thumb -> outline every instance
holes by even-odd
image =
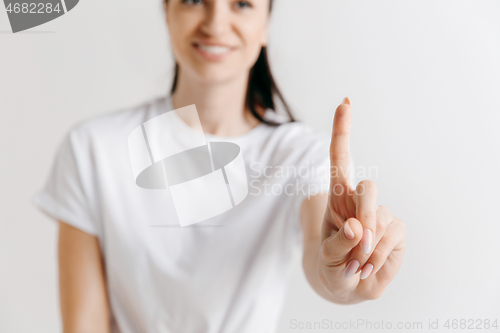
[[[363,233],[363,228],[360,222],[354,218],[349,218],[343,225],[337,233],[325,239],[322,244],[322,256],[328,266],[336,266],[345,262],[353,248],[358,245],[361,240]]]

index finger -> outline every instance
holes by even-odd
[[[339,184],[344,185],[349,184],[350,152],[349,146],[351,122],[351,108],[350,101],[346,96],[336,110],[334,117],[330,150],[331,172],[331,185]]]

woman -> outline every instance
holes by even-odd
[[[46,186],[35,198],[37,206],[59,222],[60,297],[64,332],[271,332],[276,328],[290,267],[291,251],[296,245],[303,247],[303,268],[308,281],[316,292],[329,301],[341,304],[351,304],[378,298],[396,274],[401,264],[405,246],[405,225],[385,207],[377,205],[377,188],[372,181],[361,181],[354,190],[349,175],[349,134],[351,118],[350,102],[346,97],[336,111],[331,140],[298,122],[287,122],[273,112],[275,108],[272,96],[282,97],[272,78],[266,59],[267,30],[272,4],[271,0],[169,0],[164,3],[173,52],[177,63],[175,79],[170,94],[135,107],[110,113],[84,121],[71,129],[61,144]],[[129,134],[144,122],[168,111],[194,104],[198,113],[175,113],[175,125],[169,133],[183,144],[202,134],[193,129],[200,120],[207,141],[230,141],[240,146],[250,184],[248,196],[229,211],[187,228],[176,227],[171,223],[175,210],[165,191],[149,190],[138,187],[131,175],[127,141]],[[312,169],[320,166],[331,166],[327,179]],[[289,170],[306,169],[306,173],[293,174],[281,172],[285,166]],[[330,187],[319,191],[325,181]]]

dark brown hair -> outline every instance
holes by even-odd
[[[291,122],[296,121],[288,105],[276,84],[273,76],[270,70],[270,66],[268,60],[266,47],[262,47],[258,59],[250,71],[249,75],[248,86],[245,103],[255,118],[264,123],[275,126],[279,125],[280,123],[263,119],[261,115],[256,111],[256,106],[259,106],[265,110],[270,109],[276,112],[276,106],[273,99],[273,95],[276,95],[280,100]],[[172,94],[176,91],[179,70],[179,66],[176,61],[175,67],[175,71],[170,93]],[[269,9],[271,13],[273,0],[270,0],[270,5]],[[166,4],[168,0],[163,0]]]

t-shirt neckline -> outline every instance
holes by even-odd
[[[204,135],[208,141],[225,140],[236,141],[247,139],[256,135],[257,134],[268,125],[262,122],[257,125],[248,131],[242,134],[234,136],[223,136],[206,133],[205,132],[201,133],[197,131],[191,127],[180,118],[176,113],[171,111],[175,110],[173,106],[171,96],[168,95],[164,97],[164,101],[163,105],[165,109],[165,112],[172,112],[173,116],[173,120],[178,128],[187,134],[191,135],[198,136]],[[266,110],[266,114],[270,111]]]

